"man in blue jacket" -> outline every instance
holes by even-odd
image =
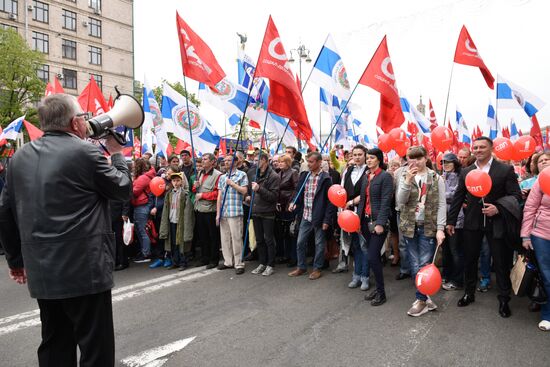
[[[305,274],[307,270],[306,255],[306,249],[309,236],[313,231],[315,238],[315,246],[314,269],[309,275],[309,279],[314,280],[321,277],[321,272],[324,262],[324,253],[326,245],[326,231],[330,225],[335,212],[335,207],[328,200],[328,190],[332,184],[332,180],[329,174],[321,170],[322,156],[319,152],[311,152],[306,156],[309,172],[302,172],[297,188],[301,188],[305,184],[304,189],[301,191],[295,204],[290,203],[289,210],[292,211],[296,210],[301,220],[297,242],[297,269],[288,274],[291,277],[299,276]]]

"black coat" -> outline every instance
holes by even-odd
[[[468,204],[464,210],[464,229],[469,230],[483,230],[483,219],[481,199],[470,194],[467,190],[465,184],[465,178],[468,173],[476,168],[475,164],[466,168],[461,171],[458,185],[451,204],[447,218],[447,225],[456,225],[457,219],[464,202]],[[484,202],[495,205],[498,200],[505,196],[514,196],[519,202],[521,199],[521,191],[513,167],[509,165],[502,163],[494,159],[489,170],[489,175],[492,180],[491,192],[484,198]],[[493,218],[486,217],[486,226],[492,226],[492,222]]]
[[[248,170],[249,190],[250,195],[252,182],[256,181],[259,185],[259,189],[254,196],[254,201],[252,211],[252,215],[275,215],[277,202],[279,195],[280,177],[269,165],[263,174],[258,170]],[[258,177],[255,177],[257,172]]]
[[[391,213],[393,193],[393,177],[387,172],[383,170],[382,172],[374,177],[369,187],[369,191],[371,210],[371,216],[376,225],[385,226],[389,221]],[[358,207],[358,214],[363,221],[364,215],[366,200],[366,191],[369,173],[367,171],[362,178],[360,201]]]
[[[323,224],[332,225],[336,210],[335,206],[328,200],[328,190],[332,184],[332,181],[328,173],[321,171],[315,194],[312,211],[312,224],[319,227]],[[304,206],[304,198],[305,186],[296,202],[296,212],[299,217],[302,217]],[[300,179],[297,186],[297,190],[300,190],[309,172],[305,171],[300,174]]]
[[[299,176],[298,171],[292,168],[290,168],[285,171],[281,171],[278,173],[280,177],[280,182],[278,203],[281,207],[281,211],[286,211],[290,202],[293,198],[293,195],[297,188],[297,184]]]
[[[0,239],[5,249],[9,268],[25,268],[31,297],[42,299],[58,299],[75,297],[103,292],[112,288],[115,246],[114,234],[111,228],[109,200],[127,200],[132,192],[132,185],[124,157],[119,154],[112,155],[112,166],[96,146],[67,133],[61,132],[46,132],[43,137],[24,145],[12,158],[7,175],[7,184],[0,197]]]

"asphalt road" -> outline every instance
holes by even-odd
[[[238,276],[231,270],[219,271],[196,268],[183,272],[147,268],[147,264],[134,264],[127,270],[116,273],[116,287],[113,292],[117,363],[121,366],[133,365],[174,367],[189,366],[504,366],[550,366],[550,334],[537,330],[539,315],[527,312],[527,299],[514,298],[511,303],[513,315],[508,320],[498,316],[496,291],[477,295],[476,302],[466,308],[456,308],[456,302],[462,293],[441,291],[433,297],[439,309],[417,318],[409,317],[406,312],[414,300],[414,286],[411,280],[395,281],[396,268],[384,268],[388,302],[380,307],[371,307],[363,298],[365,292],[346,288],[351,275],[324,273],[321,279],[312,282],[307,277],[289,278],[287,267],[278,267],[274,275],[268,278],[249,274],[257,263],[248,263],[246,274]],[[0,262],[0,366],[25,367],[37,365],[36,350],[40,341],[40,328],[35,300],[30,299],[25,286],[19,286],[8,279],[6,261],[2,258]],[[185,347],[169,344],[189,338]]]

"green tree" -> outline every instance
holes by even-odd
[[[0,125],[4,126],[16,118],[26,113],[27,119],[36,124],[37,123],[36,114],[31,104],[40,100],[44,93],[45,85],[37,76],[37,70],[45,62],[42,54],[36,51],[31,50],[25,41],[16,31],[0,29]]]

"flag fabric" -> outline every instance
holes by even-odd
[[[177,139],[176,147],[174,149],[174,153],[178,154],[179,155],[184,150],[188,150],[189,152],[191,151],[190,147],[191,148],[189,144],[182,140],[181,139]]]
[[[424,135],[431,136],[430,123],[413,105],[411,105],[409,101],[404,97],[400,98],[401,108],[404,116],[407,121],[416,125],[417,127],[417,132],[421,132]]]
[[[27,131],[28,134],[31,141],[33,141],[43,136],[44,132],[37,127],[35,126],[31,123],[25,120],[23,122]]]
[[[114,102],[113,98],[111,94],[109,94],[109,98],[107,102],[107,105],[109,110],[113,108],[114,104]]]
[[[501,75],[497,75],[497,102],[499,108],[522,108],[526,113],[530,117],[534,116],[546,103],[536,96],[519,86],[505,79]]]
[[[163,83],[162,116],[164,120],[173,121],[174,127],[174,135],[185,141],[191,141],[191,133],[193,138],[194,150],[202,154],[207,153],[212,153],[219,143],[220,137],[208,121],[202,117],[197,107],[190,101],[186,101],[185,97],[181,95],[172,88],[167,83]],[[186,103],[190,104],[188,110]]]
[[[307,140],[311,139],[312,134],[300,88],[289,65],[286,53],[274,23],[270,15],[268,22],[261,49],[256,70],[255,76],[269,79],[270,92],[268,102],[268,111],[295,121],[300,131],[303,135],[302,139]]]
[[[176,18],[182,65],[183,74],[192,79],[205,84],[212,88],[226,76],[216,59],[210,48],[187,24],[176,11]]]
[[[490,89],[494,89],[494,78],[480,56],[479,52],[467,30],[463,24],[458,40],[454,58],[455,63],[477,67],[479,68],[486,82]]]
[[[457,107],[456,114],[456,120],[458,135],[458,142],[468,146],[471,145],[471,136],[469,132],[468,128],[462,114],[461,113]]]
[[[351,92],[346,70],[330,33],[327,37],[325,42],[313,67],[309,80],[338,98],[338,99],[346,101],[350,98]]]
[[[384,36],[373,57],[360,78],[359,83],[370,87],[379,92],[381,96],[380,110],[377,122],[377,125],[381,127],[384,132],[388,132],[392,129],[401,125],[404,121],[404,117],[401,109],[399,96],[397,88],[392,64],[387,45],[386,36]]]
[[[429,99],[429,112],[430,130],[432,130],[438,126],[437,120],[436,118],[435,111],[434,111],[431,99]]]
[[[218,157],[225,157],[227,152],[227,146],[226,141],[224,138],[220,138],[218,153]]]
[[[91,76],[90,81],[78,97],[78,102],[83,110],[83,111],[88,112],[92,112],[93,116],[96,116],[104,113],[109,110],[107,103],[93,76]]]
[[[17,137],[22,128],[24,119],[25,119],[25,115],[22,116],[12,121],[0,134],[0,142],[4,139],[9,140],[16,140]]]
[[[418,126],[413,122],[407,122],[407,131],[410,135],[409,136],[409,141],[410,139],[411,146],[418,146],[419,144],[418,136],[419,132]]]
[[[474,141],[478,138],[482,136],[483,134],[480,128],[479,129],[479,125],[475,125],[477,126],[473,129],[471,140]]]
[[[350,149],[352,145],[349,141],[353,139],[353,128],[351,124],[353,119],[350,115],[350,111],[346,108],[342,113],[343,102],[345,105],[345,101],[339,101],[338,97],[330,94],[330,93],[322,88],[320,88],[320,99],[321,109],[328,112],[331,118],[331,126],[338,121],[338,123],[334,130],[334,144],[339,144],[343,145],[345,149]],[[339,116],[341,120],[337,120]],[[317,144],[320,146],[321,143]],[[323,149],[326,147],[321,147]]]
[[[45,97],[46,97],[50,95],[55,94],[55,90],[54,86],[50,83],[48,82],[45,89]]]
[[[535,140],[537,144],[537,147],[539,147],[544,150],[544,146],[542,138],[542,134],[538,120],[534,114],[531,118],[532,124],[531,131],[530,129],[530,134]]]
[[[173,123],[165,121],[160,108],[154,94],[153,89],[146,76],[144,79],[142,103],[145,116],[144,124],[142,126],[142,154],[146,152],[153,152],[153,143],[155,143],[165,156],[168,157],[167,148],[168,150],[169,142],[167,132],[169,132],[167,126],[173,126]]]
[[[495,110],[491,102],[489,102],[488,110],[487,115],[487,123],[489,127],[489,138],[493,140],[499,136],[500,132],[500,125],[497,119],[496,118]]]
[[[502,136],[507,138],[509,139],[511,138],[509,129],[507,128],[509,127],[503,127],[502,130]]]
[[[62,86],[57,77],[56,75],[54,78],[54,83],[52,84],[48,82],[46,87],[45,96],[50,96],[48,95],[54,94],[65,93],[65,92]]]
[[[198,96],[200,100],[212,105],[212,106],[221,110],[229,117],[234,115],[241,116],[246,109],[247,105],[248,90],[237,84],[232,82],[228,78],[224,78],[218,83],[216,85],[215,89],[211,89],[203,83],[199,84]]]
[[[520,135],[514,120],[512,119],[510,123],[510,139],[513,143],[514,142],[519,139]]]
[[[550,126],[546,126],[545,133],[545,141],[544,148],[546,149],[550,149]]]

